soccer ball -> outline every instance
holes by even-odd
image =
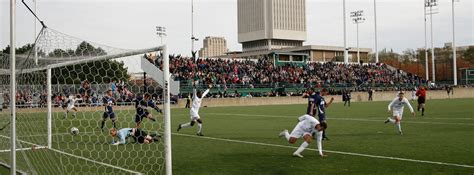
[[[79,133],[79,129],[75,127],[72,127],[70,130],[71,135],[77,135]]]

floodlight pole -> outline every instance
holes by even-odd
[[[377,11],[376,0],[374,0],[374,18],[375,26],[374,24],[375,28],[375,58],[376,63],[379,63],[379,59],[378,46],[378,41],[377,26]]]
[[[424,28],[425,44],[425,50],[424,48],[425,56],[425,74],[426,80],[429,80],[429,60],[428,55],[427,38],[427,26],[426,9],[428,2],[428,0],[425,0],[424,7],[424,14],[423,12],[424,18]]]
[[[432,80],[434,84],[436,82],[436,78],[435,75],[436,77],[435,56],[434,49],[433,32],[433,22],[432,13],[431,9],[432,11],[432,6],[430,6],[430,22],[431,28],[430,26],[431,30],[431,49],[432,53],[431,51],[432,59]]]
[[[346,65],[349,61],[348,50],[347,43],[347,39],[346,22],[346,0],[343,0],[343,23],[344,39],[344,62]]]
[[[10,144],[11,149],[10,153],[11,155],[10,160],[11,158],[11,167],[10,171],[11,175],[16,175],[16,97],[16,65],[15,52],[16,44],[15,46],[16,40],[16,34],[15,30],[16,24],[16,0],[10,0],[10,71],[11,69],[10,78],[10,85],[11,89],[10,92],[10,99],[11,121],[11,137],[10,135],[11,146]]]
[[[454,86],[456,86],[458,85],[457,78],[457,52],[456,43],[455,36],[456,38],[455,31],[455,10],[454,6],[455,0],[452,0],[452,23],[453,39],[452,43],[453,57],[453,77],[454,83],[453,81]]]
[[[434,41],[433,37],[434,33],[433,22],[433,11],[432,7],[435,6],[437,6],[436,1],[436,0],[432,2],[431,1],[429,5],[430,9],[430,14],[431,32],[431,46],[432,54],[431,52],[432,58],[432,82],[435,83],[436,83],[436,75],[435,58]]]

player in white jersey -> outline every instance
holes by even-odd
[[[386,123],[390,123],[395,124],[397,128],[400,135],[403,135],[400,123],[402,119],[404,107],[406,105],[408,106],[413,116],[415,116],[415,113],[413,108],[408,100],[404,97],[404,93],[402,92],[400,92],[398,96],[388,105],[388,111],[390,114],[391,112],[393,117],[391,119],[390,117],[384,122]]]
[[[74,96],[69,96],[68,100],[67,98],[66,101],[67,107],[65,112],[64,113],[64,118],[66,118],[69,112],[72,111],[73,111],[73,117],[75,118],[77,114],[77,110],[78,111],[76,106],[75,105],[75,104],[78,99]]]
[[[209,87],[207,90],[202,93],[201,91],[196,89],[196,87],[194,87],[193,92],[192,103],[190,111],[190,122],[183,124],[179,124],[178,127],[177,131],[179,132],[182,128],[193,127],[196,122],[198,123],[198,128],[197,135],[200,136],[204,136],[202,133],[202,120],[200,119],[199,112],[200,106],[201,108],[202,99],[206,97],[206,96],[209,92],[212,87],[212,85],[209,85]]]
[[[414,87],[411,92],[412,98],[411,100],[414,102],[415,101],[417,96],[416,95],[417,88],[415,87]]]
[[[280,138],[284,136],[287,141],[292,144],[296,143],[297,139],[301,137],[303,137],[304,141],[301,145],[293,154],[293,156],[302,158],[301,152],[310,144],[313,138],[312,134],[316,135],[315,139],[317,140],[317,145],[320,157],[325,157],[327,156],[323,154],[322,147],[322,136],[323,132],[327,127],[326,123],[320,123],[318,120],[311,116],[307,114],[304,115],[298,118],[298,123],[294,128],[291,133],[291,135],[286,129],[279,134]]]

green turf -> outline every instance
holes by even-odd
[[[295,149],[280,146],[299,146],[300,141],[294,145],[289,144],[283,139],[276,137],[282,129],[292,129],[296,123],[296,118],[305,113],[305,105],[291,105],[248,107],[229,107],[201,108],[200,113],[204,123],[204,133],[206,137],[199,138],[194,136],[196,128],[187,128],[172,136],[173,146],[173,174],[474,174],[474,168],[418,162],[427,161],[474,166],[474,99],[460,99],[458,100],[438,100],[428,101],[426,117],[411,117],[406,108],[402,124],[404,136],[398,135],[393,125],[382,123],[390,115],[387,111],[387,102],[375,102],[353,103],[351,107],[344,107],[340,104],[335,104],[327,109],[329,127],[327,132],[331,140],[323,143],[324,149],[349,153],[357,153],[367,155],[412,159],[416,162],[342,154],[330,152],[327,158],[320,158],[314,150],[303,151],[304,158],[295,158],[290,155]],[[161,167],[155,164],[163,160],[161,152],[163,144],[143,145],[128,145],[116,147],[109,146],[110,140],[106,133],[100,133],[97,129],[97,122],[100,118],[100,112],[82,112],[77,119],[62,119],[56,114],[54,133],[64,133],[72,126],[77,126],[81,131],[81,135],[74,137],[66,134],[53,137],[55,148],[98,161],[149,174],[158,174]],[[17,152],[19,156],[19,167],[26,171],[28,167],[22,157],[27,157],[39,174],[79,173],[91,174],[104,173],[124,173],[121,171],[45,150]],[[44,129],[40,132],[45,132],[46,127],[40,127],[45,121],[31,119],[18,127],[23,129],[19,134],[23,140],[38,143],[45,143],[44,137],[28,137],[34,129],[25,129],[32,125]],[[189,121],[188,111],[184,109],[177,109],[172,111],[173,134],[178,123]],[[121,127],[133,125],[133,111],[118,111]],[[146,120],[144,127],[150,130],[157,126]],[[0,161],[8,161],[8,153],[1,153]],[[33,117],[40,114],[25,114],[25,117]],[[317,144],[311,143],[310,148],[315,149]],[[0,147],[5,146],[0,140]],[[242,140],[250,143],[240,143]],[[271,145],[256,145],[263,143]]]

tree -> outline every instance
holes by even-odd
[[[123,62],[119,62],[112,60],[101,60],[103,61],[98,61],[81,64],[76,65],[72,65],[64,67],[56,68],[52,70],[52,84],[78,84],[84,80],[88,80],[92,83],[102,84],[111,82],[113,80],[117,80],[128,81],[130,77],[129,76]]]
[[[465,50],[462,56],[463,60],[467,61],[473,65],[474,65],[474,46],[470,46],[466,51]]]

